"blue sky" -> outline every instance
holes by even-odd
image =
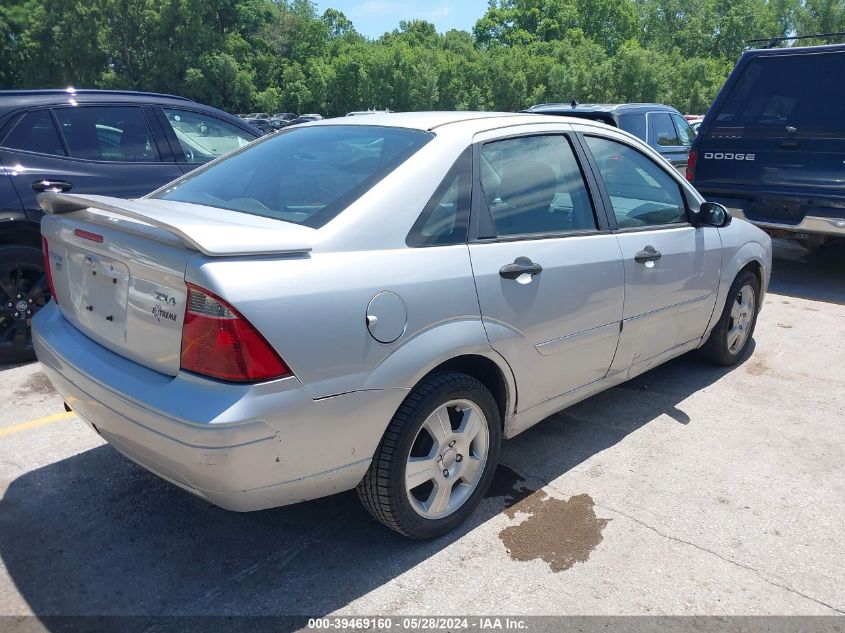
[[[476,21],[482,16],[488,5],[488,0],[459,0],[455,1],[433,0],[413,0],[405,1],[383,0],[317,0],[320,13],[329,8],[334,8],[343,12],[353,23],[357,31],[370,38],[378,37],[384,33],[398,27],[400,20],[423,19],[433,23],[441,33],[453,28],[471,30]]]

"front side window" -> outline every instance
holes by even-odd
[[[682,116],[673,113],[672,118],[675,124],[681,144],[686,147],[691,147],[693,141],[696,135],[695,131],[691,128],[689,124]]]
[[[679,184],[661,167],[640,152],[625,144],[605,138],[586,136],[586,142],[594,158],[609,195],[619,229],[677,224],[686,222],[686,210]]]
[[[481,153],[481,175],[482,187],[498,237],[565,233],[597,229],[593,206],[577,160],[569,140],[563,134],[514,138],[485,144]]]
[[[434,137],[432,133],[391,127],[328,125],[290,129],[265,138],[238,151],[218,162],[192,172],[152,197],[221,208],[319,228],[337,215],[391,172]]]
[[[214,117],[194,112],[163,108],[165,116],[176,137],[183,154],[176,159],[180,162],[199,164],[208,162],[222,155],[246,145],[256,138],[234,125]]]
[[[453,245],[465,243],[467,239],[467,231],[471,200],[472,176],[472,151],[469,147],[457,160],[438,188],[414,225],[405,242],[412,247]]]
[[[27,112],[18,122],[2,142],[4,147],[57,156],[67,156],[48,110]]]
[[[675,147],[681,145],[678,135],[669,113],[661,112],[649,114],[651,130],[651,137],[653,141],[657,146],[666,147]]]
[[[158,152],[144,114],[139,107],[127,106],[86,106],[82,107],[56,108],[54,111],[62,134],[72,157],[93,160],[129,162],[155,162],[160,160]]]

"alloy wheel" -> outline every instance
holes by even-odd
[[[728,351],[732,354],[736,354],[742,350],[748,338],[753,320],[756,307],[756,298],[754,289],[749,285],[744,285],[737,294],[731,307],[727,338]]]
[[[426,519],[439,519],[450,515],[459,509],[469,498],[478,485],[484,472],[489,450],[489,432],[486,419],[479,406],[469,400],[452,400],[438,407],[424,421],[412,445],[405,467],[405,486],[409,501],[415,512]]]

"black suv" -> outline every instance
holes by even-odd
[[[48,283],[44,276],[40,231],[41,212],[35,198],[42,191],[69,191],[131,198],[142,196],[208,161],[260,137],[260,132],[239,118],[180,97],[148,93],[68,89],[64,90],[0,91],[0,362],[22,361],[33,358],[29,330],[32,314],[49,299]]]
[[[672,107],[660,104],[581,104],[574,101],[570,103],[551,103],[535,105],[525,111],[539,114],[567,116],[604,122],[628,132],[644,141],[662,155],[680,171],[685,171],[695,133],[680,113]]]
[[[707,199],[724,204],[738,217],[747,219],[774,235],[796,238],[809,246],[815,246],[835,237],[845,238],[845,75],[845,45],[750,50],[743,54],[706,115],[694,144],[687,176]]]

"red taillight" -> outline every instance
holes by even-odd
[[[291,371],[261,334],[231,306],[207,290],[188,284],[188,297],[182,335],[181,369],[230,382],[255,382],[275,379],[290,375]]]
[[[58,298],[56,293],[52,276],[51,265],[49,253],[49,246],[47,240],[42,235],[42,247],[44,259],[44,266],[50,292],[52,298],[58,305]]]
[[[686,168],[686,179],[690,182],[694,182],[696,164],[697,158],[697,153],[695,149],[692,149],[689,154],[688,158],[688,162]]]

